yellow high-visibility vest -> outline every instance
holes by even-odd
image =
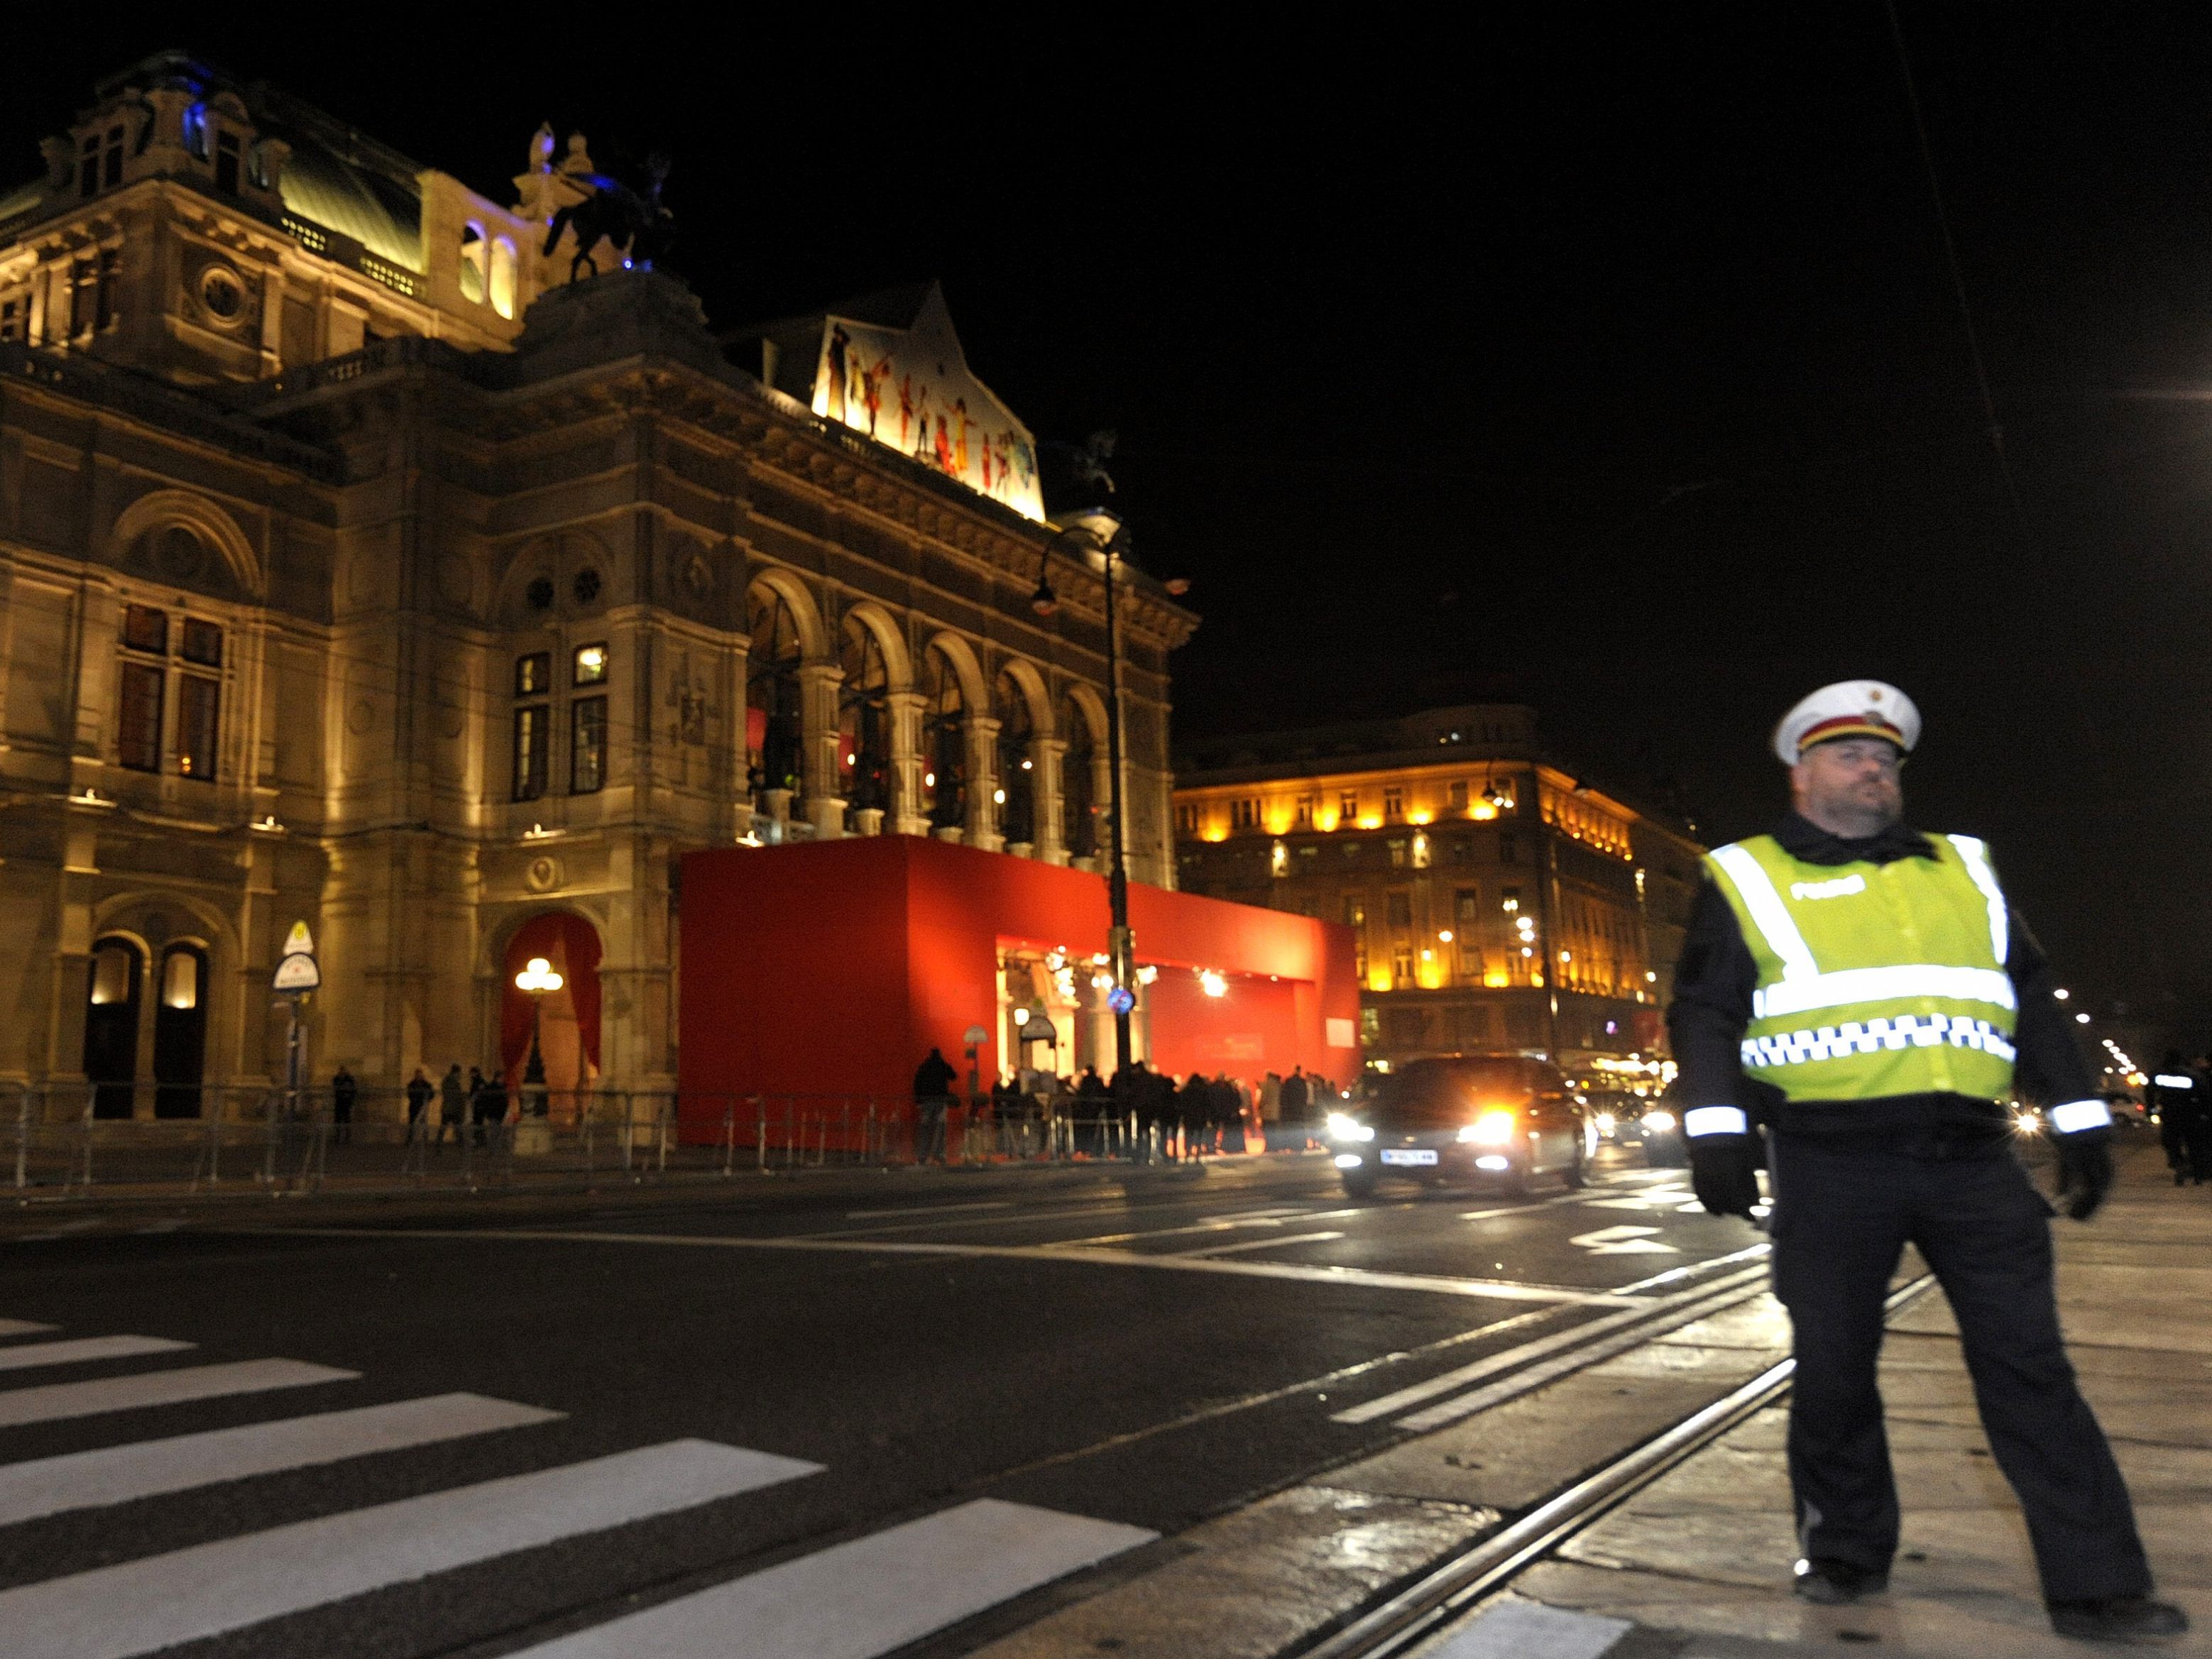
[[[1716,848],[1705,864],[1735,914],[1759,974],[1741,1052],[1746,1073],[1777,1086],[1787,1099],[1853,1101],[1936,1091],[2001,1101],[2012,1092],[2017,997],[2004,965],[2008,948],[2008,908],[1981,841],[1965,836],[1930,837],[1936,856],[1828,866],[1796,860],[1770,835]]]

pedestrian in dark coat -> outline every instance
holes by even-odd
[[[915,1073],[912,1086],[917,1109],[916,1162],[943,1161],[945,1151],[946,1114],[951,1106],[958,1073],[937,1047],[933,1047]]]
[[[2183,1130],[2183,1139],[2193,1184],[2203,1184],[2212,1173],[2212,1059],[2199,1057],[2191,1069],[2196,1085],[2191,1094]]]
[[[428,1103],[435,1090],[422,1067],[417,1066],[406,1087],[407,1118],[406,1141],[411,1145],[424,1133],[423,1123]]]
[[[357,1091],[357,1081],[342,1063],[331,1079],[333,1141],[342,1144],[349,1139],[349,1127]]]
[[[1176,1092],[1176,1110],[1185,1152],[1190,1156],[1197,1156],[1212,1140],[1213,1131],[1213,1087],[1202,1073],[1194,1072]]]
[[[456,1061],[449,1068],[439,1085],[441,1114],[435,1144],[443,1146],[448,1129],[452,1129],[456,1145],[461,1141],[465,1133],[471,1093],[470,1086],[462,1079],[460,1065]]]
[[[2185,1068],[2179,1049],[2170,1049],[2147,1091],[2148,1103],[2158,1114],[2161,1148],[2176,1186],[2185,1184],[2194,1175],[2201,1181],[2204,1170],[2193,1163],[2189,1130],[2195,1121],[2203,1115],[2203,1083]]]
[[[503,1075],[495,1073],[487,1078],[481,1078],[473,1096],[472,1118],[476,1144],[480,1146],[489,1146],[496,1139],[498,1126],[504,1124],[507,1114],[508,1102]]]

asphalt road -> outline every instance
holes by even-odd
[[[0,1242],[0,1317],[53,1328],[0,1330],[0,1645],[14,1659],[184,1651],[198,1656],[775,1656],[951,1653],[1167,1549],[1178,1530],[1408,1434],[1401,1393],[1448,1407],[1465,1389],[1437,1380],[1537,1340],[1722,1285],[1758,1267],[1759,1235],[1696,1209],[1681,1176],[1608,1151],[1590,1189],[1512,1197],[1467,1189],[1395,1189],[1352,1202],[1321,1157],[1227,1161],[1197,1170],[1066,1170],[756,1177],[701,1193],[363,1212],[295,1205],[264,1210],[83,1216]],[[191,1346],[54,1346],[127,1335]]]

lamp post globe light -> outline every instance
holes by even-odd
[[[1109,761],[1109,954],[1113,990],[1127,993],[1133,983],[1133,939],[1129,926],[1123,799],[1122,723],[1119,693],[1120,669],[1116,613],[1116,562],[1127,559],[1127,528],[1119,514],[1100,506],[1061,514],[1050,521],[1057,534],[1044,550],[1031,606],[1040,617],[1050,617],[1058,608],[1058,598],[1049,581],[1048,571],[1054,550],[1086,564],[1091,554],[1098,555],[1103,583],[1104,626],[1107,659],[1106,699]],[[1127,1071],[1132,1060],[1131,994],[1111,998],[1115,1024],[1116,1070]]]
[[[552,969],[548,957],[532,957],[514,976],[514,986],[530,997],[532,1015],[531,1046],[523,1079],[526,1093],[525,1110],[532,1115],[545,1116],[547,1106],[546,1079],[540,1042],[540,1026],[543,997],[561,988],[565,982],[563,975]]]

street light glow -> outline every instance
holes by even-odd
[[[515,975],[514,984],[518,989],[534,996],[558,991],[565,982],[563,976],[551,969],[549,958],[536,957],[529,959],[525,968]]]

